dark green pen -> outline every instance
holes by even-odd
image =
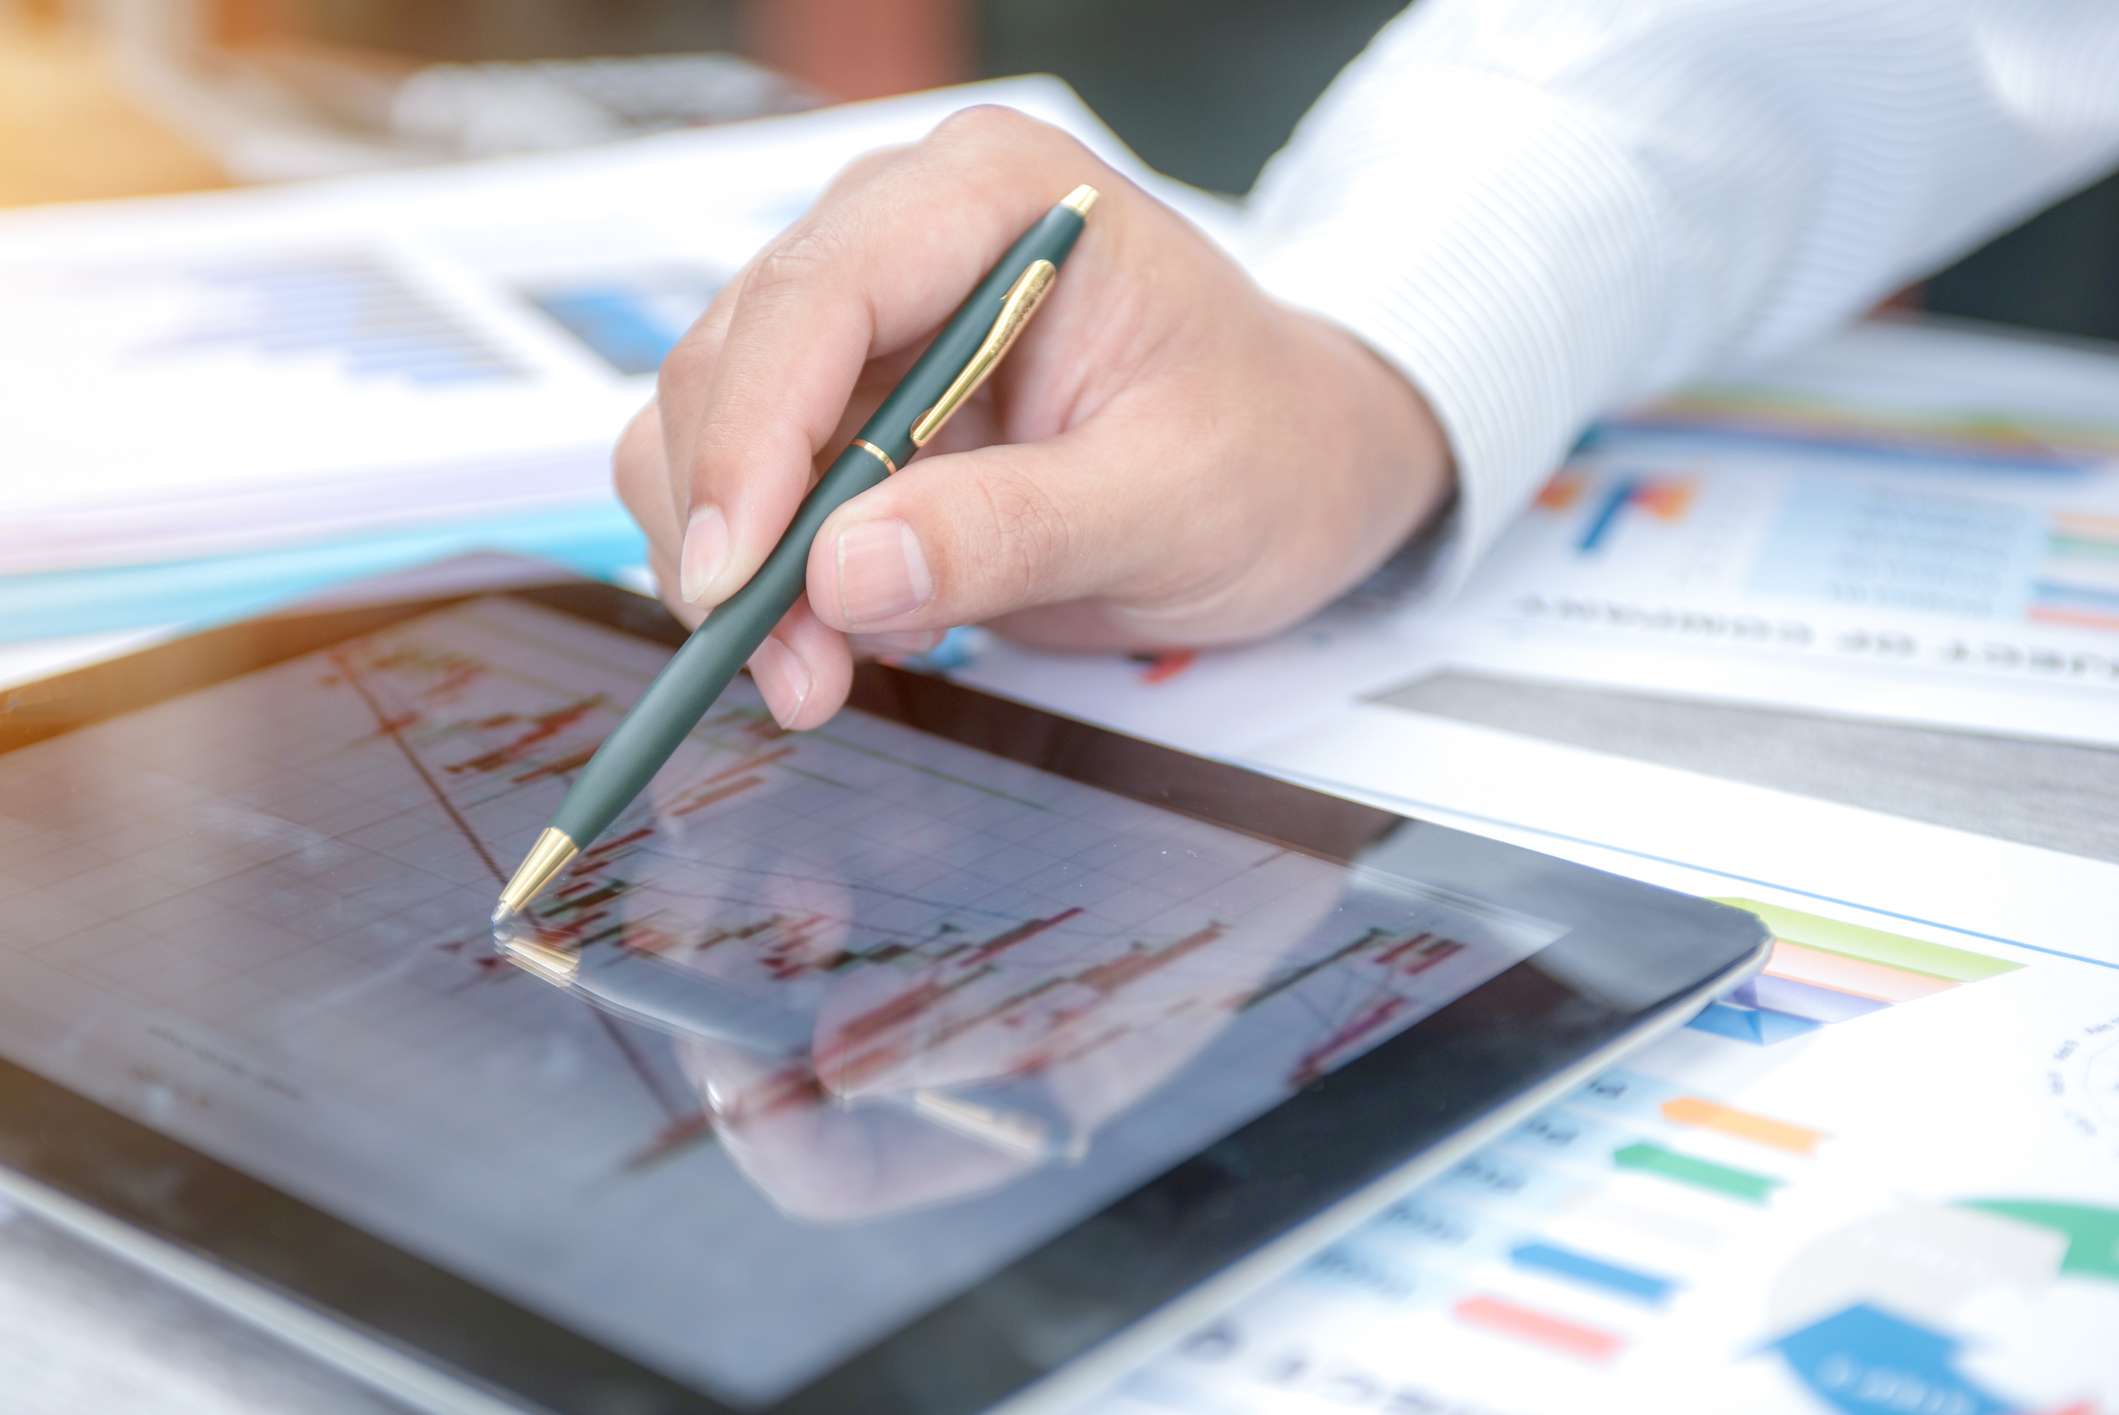
[[[502,891],[495,918],[520,911],[583,848],[604,831],[646,786],[803,592],[811,544],[830,512],[909,462],[990,375],[1046,296],[1098,196],[1093,186],[1079,186],[1016,241],[942,328],[928,348],[800,504],[787,530],[752,578],[713,612],[680,648],[578,775],[553,818]]]

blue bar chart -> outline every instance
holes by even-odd
[[[660,267],[530,286],[522,297],[617,374],[630,377],[654,373],[670,349],[710,302],[722,279],[704,268]]]
[[[420,386],[513,380],[528,370],[491,340],[374,256],[359,252],[321,252],[258,260],[208,262],[154,273],[158,283],[180,289],[192,312],[174,328],[135,347],[134,359],[149,364],[227,352],[277,362],[307,359],[327,361],[345,378],[397,380]]]

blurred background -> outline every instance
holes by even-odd
[[[192,189],[585,145],[659,128],[711,123],[994,76],[1039,71],[1061,76],[1151,165],[1208,190],[1241,194],[1334,73],[1402,6],[1394,0],[615,0],[0,0],[0,206]],[[2110,264],[2119,246],[2119,178],[2028,222],[1906,297],[1930,309],[2067,333],[2119,338],[2119,285]]]

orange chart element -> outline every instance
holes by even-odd
[[[1716,1132],[1738,1139],[1795,1154],[1810,1155],[1824,1137],[1823,1132],[1693,1096],[1681,1096],[1665,1101],[1659,1109],[1662,1116],[1673,1124]]]
[[[1579,471],[1563,470],[1554,475],[1541,489],[1535,497],[1535,505],[1540,510],[1560,512],[1571,509],[1580,501],[1587,484],[1587,477]]]
[[[1698,493],[1699,483],[1695,476],[1642,479],[1634,485],[1632,503],[1659,519],[1669,522],[1681,521],[1690,509]]]
[[[1684,521],[1702,491],[1702,478],[1696,473],[1669,474],[1652,470],[1601,467],[1593,471],[1579,468],[1565,468],[1548,481],[1535,498],[1536,507],[1547,514],[1565,516],[1583,507],[1575,533],[1577,552],[1586,555],[1597,553],[1635,512],[1668,526]]]

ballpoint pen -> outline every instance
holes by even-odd
[[[648,783],[803,592],[811,544],[830,512],[895,471],[930,441],[993,371],[1044,299],[1098,196],[1095,187],[1079,185],[1014,243],[937,334],[932,343],[802,501],[783,536],[751,579],[724,602],[694,631],[576,777],[556,813],[499,895],[496,921],[523,909],[576,854],[607,828]]]

